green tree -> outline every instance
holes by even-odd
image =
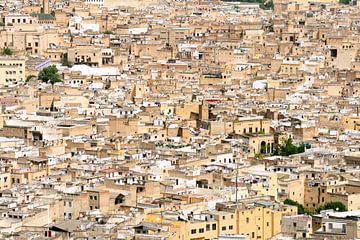
[[[261,8],[265,10],[269,10],[274,9],[274,5],[272,0],[265,1],[261,1],[261,0],[259,2],[260,9]]]
[[[298,146],[297,147],[297,152],[300,153],[305,152],[305,145],[306,144],[302,143]]]
[[[71,63],[68,59],[68,53],[64,53],[61,60],[61,64],[64,66],[71,67],[73,66],[72,61]]]
[[[300,214],[313,215],[314,213],[305,208],[303,205],[291,199],[286,199],[284,202],[285,206],[286,205],[296,206],[298,210],[298,214]]]
[[[52,66],[49,66],[40,71],[39,75],[38,76],[39,80],[43,81],[41,82],[49,83],[53,85],[58,82],[62,82],[62,81],[59,74],[58,75],[58,70],[55,65],[50,65]]]
[[[12,50],[9,48],[4,48],[3,51],[3,55],[9,55],[9,56],[13,54]]]
[[[103,33],[108,35],[113,34],[113,32],[109,30],[107,30]]]
[[[342,4],[349,5],[350,4],[350,0],[340,0],[338,1]]]
[[[265,134],[265,132],[262,128],[258,133],[259,134]]]
[[[286,205],[296,206],[298,210],[298,214],[304,214],[305,212],[304,206],[295,201],[290,199],[286,199],[284,202],[285,206]]]
[[[37,76],[33,75],[29,75],[29,77],[28,75],[25,81],[26,82],[28,82]]]
[[[287,156],[295,154],[304,152],[305,150],[305,144],[303,144],[303,143],[297,146],[293,144],[292,140],[293,139],[289,138],[286,140],[281,144],[276,147],[274,151],[273,155]]]
[[[339,212],[343,212],[347,211],[347,209],[345,205],[343,203],[339,202],[328,202],[316,209],[316,212],[319,213],[323,210],[333,209],[335,211]]]
[[[260,8],[266,10],[274,9],[274,5],[272,0],[224,0],[222,1],[229,2],[241,2],[254,3],[258,3]]]
[[[262,153],[256,153],[254,157],[259,160],[262,160],[264,157]]]

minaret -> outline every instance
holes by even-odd
[[[119,139],[116,139],[115,142],[115,151],[121,151],[121,144]]]
[[[41,10],[43,10],[41,12],[46,14],[49,13],[49,0],[43,0],[42,6],[43,5]]]
[[[119,139],[116,139],[115,142],[114,150],[112,150],[110,151],[110,155],[111,155],[117,158],[120,158],[124,156],[124,152],[125,151],[121,150],[121,143]]]
[[[203,101],[201,105],[198,107],[200,107],[199,110],[199,116],[200,120],[205,120],[205,121],[209,119],[209,106],[208,102],[204,101]]]

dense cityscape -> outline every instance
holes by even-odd
[[[360,239],[360,2],[353,0],[251,0],[246,1],[190,0],[30,0],[16,1],[0,0],[0,239],[11,240],[221,240]]]

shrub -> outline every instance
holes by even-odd
[[[4,48],[3,53],[3,55],[9,55],[9,56],[13,54],[12,50],[9,48]]]

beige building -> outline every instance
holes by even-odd
[[[25,81],[25,58],[6,56],[0,56],[0,85],[5,86],[10,86],[19,84]]]

